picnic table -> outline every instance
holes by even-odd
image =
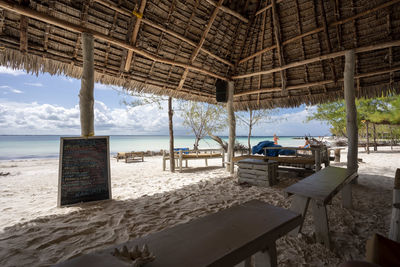
[[[111,254],[115,248],[119,249],[125,244],[129,249],[137,245],[147,244],[150,252],[154,254],[155,260],[144,266],[149,267],[188,266],[192,267],[215,266],[233,266],[244,261],[249,265],[251,255],[255,254],[255,262],[261,266],[277,266],[276,249],[275,241],[296,227],[300,225],[301,219],[300,215],[288,210],[270,205],[257,200],[247,202],[189,222],[115,246],[108,249],[74,258],[56,266],[83,266],[87,267],[94,266],[98,267],[109,266],[128,266],[128,263],[120,260]]]
[[[290,210],[302,214],[303,222],[307,211],[310,200],[313,209],[313,213],[316,237],[317,241],[325,244],[326,247],[330,248],[330,241],[328,221],[326,206],[337,193],[342,190],[342,205],[346,208],[352,208],[351,182],[357,177],[357,173],[350,173],[347,169],[338,167],[328,166],[322,170],[284,189],[287,196],[294,195],[291,204]],[[299,227],[290,233],[295,234],[301,232],[302,222]]]

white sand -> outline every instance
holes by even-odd
[[[167,228],[251,199],[260,199],[274,205],[289,208],[291,199],[284,199],[282,189],[297,181],[286,176],[278,185],[270,188],[238,186],[236,179],[230,177],[220,166],[220,160],[209,160],[209,167],[205,168],[202,160],[188,162],[191,168],[183,173],[162,172],[161,157],[146,157],[144,162],[124,163],[111,159],[112,188],[113,200],[95,203],[89,203],[71,208],[56,208],[57,199],[58,159],[0,161],[0,172],[11,172],[9,176],[0,176],[0,266],[45,266],[57,263],[78,255],[100,249]],[[340,205],[340,193],[335,197],[332,204],[328,209],[332,240],[335,248],[332,252],[314,241],[312,217],[308,214],[306,218],[303,233],[297,237],[283,237],[278,242],[278,265],[286,266],[301,265],[316,266],[327,265],[334,266],[348,259],[363,259],[365,252],[365,240],[375,232],[387,235],[390,220],[393,179],[396,168],[400,168],[400,150],[393,151],[380,151],[368,155],[361,149],[359,157],[363,159],[359,171],[359,184],[353,187],[353,197],[354,210],[343,209]],[[342,161],[346,160],[345,150],[342,154]]]

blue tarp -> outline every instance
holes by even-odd
[[[282,147],[279,145],[275,145],[273,141],[263,141],[261,142],[260,142],[256,145],[252,147],[252,154],[263,154],[264,152],[263,148],[266,147]],[[281,149],[266,150],[267,156],[271,156],[275,157],[279,155],[294,155],[295,153],[295,151],[293,150]]]

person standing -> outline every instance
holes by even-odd
[[[277,145],[278,144],[279,136],[278,138],[274,132],[273,138],[274,144]]]

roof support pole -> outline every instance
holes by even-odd
[[[355,101],[354,77],[355,63],[355,50],[350,50],[345,52],[344,86],[344,93],[346,105],[346,109],[347,123],[346,127],[347,129],[348,143],[347,166],[348,171],[351,173],[357,172],[358,168],[358,164],[357,160],[358,156],[358,140],[357,117],[357,113]]]
[[[83,33],[82,36],[83,63],[83,68],[81,82],[81,87],[79,95],[80,99],[80,111],[81,131],[81,135],[85,137],[92,136],[94,135],[94,40],[93,35],[87,33]]]
[[[234,153],[235,135],[235,131],[236,125],[235,116],[233,108],[234,85],[234,81],[229,81],[228,84],[228,99],[226,107],[227,108],[229,127],[229,135],[228,148],[227,155],[229,164],[227,164],[227,171],[229,171],[232,175],[234,172],[234,168],[233,159]]]

